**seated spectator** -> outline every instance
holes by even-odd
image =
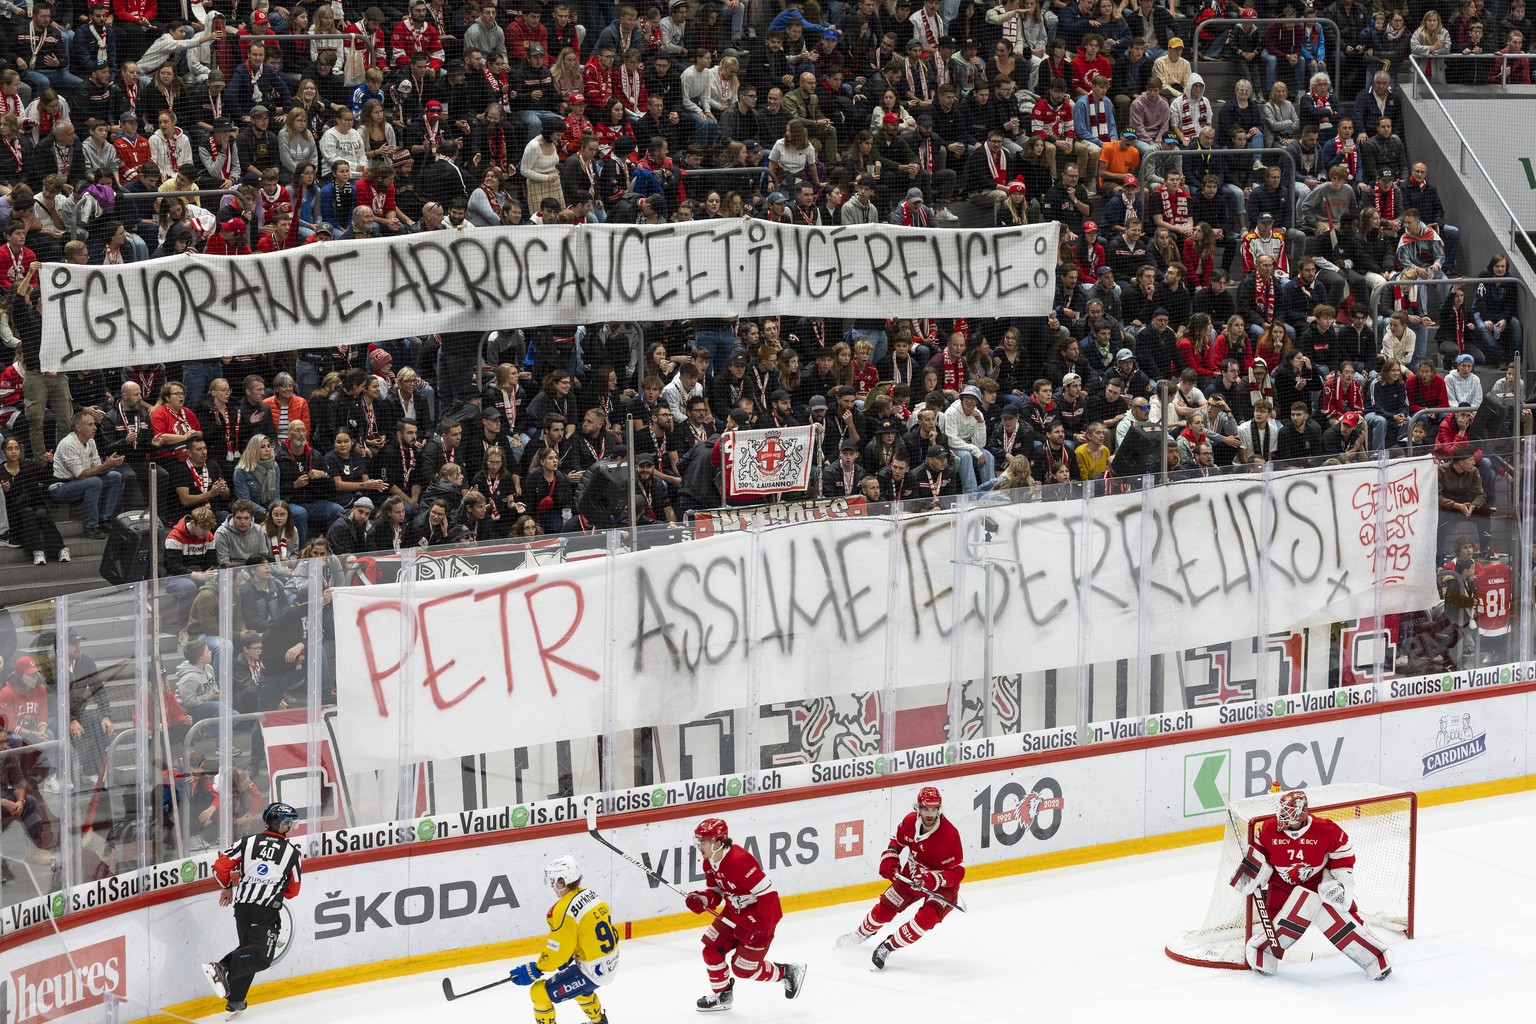
[[[1483,390],[1481,378],[1474,372],[1474,359],[1469,353],[1457,356],[1454,369],[1444,375],[1444,381],[1447,399],[1446,406],[1464,406],[1475,410],[1481,406],[1483,399]]]
[[[287,577],[291,571],[302,545],[302,539],[296,524],[295,510],[285,501],[279,500],[270,507],[262,523],[262,531],[275,567],[274,572],[280,577]]]
[[[177,602],[177,624],[187,621],[192,603],[203,584],[213,576],[216,563],[216,543],[214,538],[217,522],[212,510],[204,506],[192,510],[167,532],[164,543],[163,588]]]
[[[23,742],[12,734],[7,716],[0,712],[0,830],[5,829],[13,819],[19,821],[32,844],[27,856],[31,862],[50,868],[57,868],[57,858],[48,852],[50,845],[46,824],[37,796],[29,790],[28,780],[23,769],[23,761],[31,757]]]
[[[0,689],[0,717],[9,723],[9,744],[22,747],[44,744],[50,739],[49,731],[51,695],[44,685],[45,681],[35,658],[23,654],[14,661],[5,686]],[[43,792],[59,793],[60,784],[47,756],[41,749],[27,750],[22,762],[23,773],[34,783],[40,783]]]
[[[115,515],[124,480],[118,469],[124,461],[122,454],[112,454],[104,460],[99,456],[96,446],[97,418],[92,412],[81,411],[74,416],[72,432],[62,437],[53,460],[53,481],[48,490],[48,500],[56,504],[72,504],[78,501],[83,504],[85,516],[85,536],[90,539],[106,539],[104,526]]]
[[[315,531],[325,530],[342,512],[342,508],[334,499],[334,488],[330,475],[323,467],[322,460],[308,444],[308,432],[302,423],[291,423],[288,439],[282,446],[277,459],[283,499],[296,509],[302,507],[305,511],[305,525]]]
[[[215,544],[218,565],[244,565],[250,557],[257,556],[270,557],[270,549],[265,536],[255,524],[254,506],[247,499],[236,499],[230,506],[230,514],[215,532]]]
[[[338,517],[327,531],[326,538],[330,551],[342,557],[344,565],[355,564],[355,555],[368,550],[367,538],[374,509],[373,499],[362,495],[352,502],[345,515]]]
[[[213,669],[213,651],[209,644],[202,640],[192,640],[182,647],[183,659],[175,668],[175,690],[178,701],[195,722],[217,717],[221,714],[220,693]]]
[[[50,467],[38,460],[23,458],[20,439],[13,435],[6,438],[0,452],[5,462],[0,467],[0,491],[3,495],[3,505],[9,521],[9,543],[31,553],[33,564],[41,565],[50,557],[57,561],[69,561],[69,553],[49,512],[43,481],[51,476]]]
[[[173,461],[168,466],[171,482],[171,493],[166,503],[171,512],[166,519],[175,519],[196,507],[209,507],[220,522],[227,516],[231,489],[220,463],[210,460],[208,444],[202,437],[195,437],[188,442],[185,461]]]

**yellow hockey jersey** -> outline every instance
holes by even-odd
[[[617,964],[617,949],[620,939],[617,929],[612,922],[609,907],[592,889],[581,888],[567,893],[556,900],[547,915],[550,933],[546,948],[537,959],[537,967],[545,974],[552,973],[574,959],[581,964],[584,973],[600,984],[607,980]]]

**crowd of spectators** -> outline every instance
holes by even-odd
[[[1155,0],[1005,0],[992,8],[972,0],[729,0],[630,5],[603,1],[252,5],[189,24],[146,3],[33,3],[0,20],[0,225],[0,338],[15,354],[0,380],[7,541],[41,561],[70,558],[53,519],[78,504],[88,537],[104,538],[117,512],[156,501],[165,536],[163,564],[192,665],[234,659],[244,680],[230,696],[179,684],[192,719],[222,701],[266,710],[297,698],[311,651],[293,612],[375,552],[603,529],[628,523],[627,477],[607,471],[621,455],[635,462],[640,523],[671,523],[720,504],[721,432],[819,423],[812,494],[898,501],[1049,484],[1247,471],[1278,460],[1345,461],[1432,450],[1456,466],[1467,451],[1487,496],[1500,467],[1475,446],[1508,431],[1525,393],[1512,372],[1485,394],[1477,366],[1504,367],[1524,346],[1515,285],[1503,253],[1467,253],[1405,131],[1398,81],[1410,53],[1431,62],[1436,79],[1504,85],[1529,81],[1525,3],[1373,11],[1353,0],[1169,6]],[[803,225],[1059,225],[1055,294],[1049,316],[992,320],[771,318],[582,324],[502,331],[488,349],[479,336],[445,333],[352,346],[62,374],[41,371],[40,262],[115,264],[193,252],[239,257],[344,239],[543,223],[655,223],[759,217]],[[243,565],[235,639],[219,636],[215,567]],[[1217,89],[1186,59],[1194,46],[1236,73],[1235,85]]]

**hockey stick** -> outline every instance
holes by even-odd
[[[450,1001],[487,990],[509,982],[513,980],[509,975],[491,983],[469,990],[455,993],[452,987],[452,979],[445,976],[442,980],[442,987],[445,998]]]
[[[1278,943],[1276,932],[1262,892],[1257,891],[1249,895],[1251,905],[1263,928],[1270,944],[1271,950],[1277,961],[1283,960],[1285,951]],[[1230,806],[1226,812],[1232,829],[1233,839],[1237,842],[1237,827]],[[1244,854],[1239,841],[1240,857]]]
[[[894,877],[933,900],[962,913],[969,912],[957,892],[956,900],[952,901],[934,890],[929,889],[922,886],[912,879],[898,873]]]
[[[601,834],[597,826],[597,802],[594,800],[588,803],[586,818],[588,831],[590,836],[626,861],[645,872],[654,882],[666,887],[686,900],[690,894],[669,882],[642,861],[623,850]],[[718,910],[711,908],[707,911],[718,919],[720,915]]]

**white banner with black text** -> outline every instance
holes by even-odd
[[[892,658],[898,687],[979,677],[990,635],[995,673],[1023,672],[1138,656],[1140,636],[1154,653],[1360,617],[1418,610],[1436,603],[1434,564],[1438,484],[1434,463],[1426,458],[1365,466],[1221,477],[1079,502],[987,504],[959,513],[831,519],[705,538],[680,545],[529,570],[414,583],[407,599],[396,584],[336,591],[338,731],[349,758],[396,764],[688,721],[722,710],[847,693],[863,680],[882,679]],[[408,716],[408,752],[395,749],[400,715]],[[415,640],[402,658],[402,613]]]
[[[714,220],[663,226],[603,225],[485,228],[307,245],[277,253],[245,256],[175,256],[118,266],[48,265],[42,273],[44,314],[42,368],[73,371],[354,344],[439,332],[477,332],[561,324],[778,315],[871,318],[919,316],[1017,317],[1046,315],[1054,291],[1055,229],[1047,224],[985,230],[929,230],[884,225],[820,228],[747,220]]]

